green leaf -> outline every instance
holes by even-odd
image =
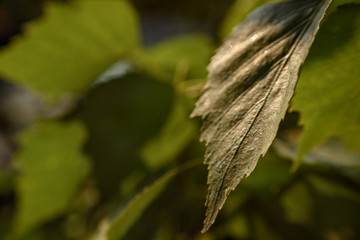
[[[62,97],[79,93],[87,89],[96,78],[113,63],[120,58],[125,56],[133,49],[139,45],[138,23],[134,11],[125,0],[112,1],[90,0],[80,0],[65,4],[54,3],[47,5],[44,17],[29,24],[23,36],[17,39],[0,54],[0,75],[43,94],[51,100],[56,100]]]
[[[224,204],[228,195],[244,177],[248,176],[254,169],[260,156],[265,154],[275,137],[280,122],[286,112],[296,84],[301,65],[306,57],[325,11],[331,0],[327,1],[292,1],[265,5],[254,12],[241,24],[235,28],[233,33],[220,48],[212,59],[209,69],[209,79],[203,94],[197,104],[192,116],[201,116],[204,122],[201,139],[207,141],[207,150],[205,154],[205,163],[209,165],[208,183],[209,187],[206,205],[207,209],[203,232],[213,224],[218,213]]]
[[[360,75],[359,65],[360,61],[360,5],[345,5],[328,17],[327,21],[322,27],[312,48],[307,61],[302,72],[296,91],[294,102],[293,109],[301,113],[301,124],[304,125],[304,131],[300,138],[300,143],[298,149],[298,163],[301,158],[314,147],[332,136],[341,136],[355,148],[359,150],[360,142],[359,136],[355,133],[360,131],[360,109],[356,106],[360,106],[360,83],[359,79]]]
[[[196,135],[196,125],[194,121],[188,118],[193,105],[192,101],[183,95],[178,94],[175,99],[171,113],[164,126],[158,136],[157,136],[146,143],[141,152],[142,159],[147,166],[152,169],[158,169],[169,163],[177,157],[190,141],[192,141]]]
[[[274,2],[277,0],[250,0],[252,1],[246,0],[237,0],[231,7],[225,17],[225,18],[222,23],[220,31],[220,37],[223,38],[227,37],[231,32],[233,28],[246,18],[247,15],[261,5],[267,3]]]
[[[41,122],[32,127],[20,135],[20,149],[14,159],[18,165],[20,174],[17,180],[18,206],[16,219],[14,229],[14,235],[19,236],[60,215],[67,209],[69,203],[81,182],[87,174],[89,167],[86,157],[82,153],[82,146],[86,136],[86,132],[83,126],[80,122],[59,123],[60,122]]]

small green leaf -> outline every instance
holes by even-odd
[[[296,91],[293,108],[301,113],[301,124],[304,125],[304,131],[300,139],[300,143],[298,149],[298,163],[301,158],[318,144],[322,143],[331,136],[341,136],[355,148],[359,149],[360,143],[359,135],[353,134],[360,131],[360,84],[360,71],[359,67],[360,59],[360,5],[354,4],[352,5],[345,5],[328,17],[327,21],[323,25],[315,41],[301,75]]]
[[[89,168],[86,158],[82,153],[82,145],[86,137],[86,132],[82,124],[78,122],[63,123],[55,122],[41,122],[32,127],[20,135],[20,149],[14,159],[19,167],[20,174],[17,180],[17,191],[19,200],[16,219],[14,229],[14,235],[19,236],[60,215],[67,209],[69,202],[87,173]]]
[[[171,113],[159,135],[147,142],[141,151],[141,155],[146,165],[152,169],[157,169],[164,166],[176,158],[178,155],[196,135],[196,125],[193,120],[189,119],[189,115],[194,104],[189,99],[179,93],[175,99]]]
[[[86,90],[96,78],[100,74],[118,59],[125,56],[133,49],[139,45],[138,23],[134,11],[125,0],[112,1],[90,0],[80,0],[65,4],[49,4],[46,9],[44,17],[28,25],[23,36],[17,39],[0,54],[0,74],[8,79],[31,88],[45,95],[51,100],[56,100],[62,97],[75,94]]]

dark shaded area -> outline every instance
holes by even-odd
[[[80,117],[88,128],[89,134],[89,139],[86,145],[86,151],[92,158],[94,162],[94,173],[97,177],[99,186],[104,198],[112,196],[118,189],[121,180],[134,170],[140,170],[144,168],[139,160],[138,149],[144,144],[146,140],[154,136],[163,124],[172,104],[173,98],[173,90],[169,84],[159,82],[155,79],[139,74],[128,74],[123,77],[101,85],[91,91],[84,99],[80,107],[79,113]]]
[[[222,20],[225,15],[227,10],[235,0],[200,0],[196,1],[188,0],[181,1],[171,0],[166,1],[162,0],[132,0],[134,5],[140,13],[143,21],[148,26],[147,24],[155,19],[159,19],[159,17],[164,17],[164,21],[160,23],[154,21],[154,25],[151,26],[157,34],[166,34],[166,32],[157,31],[157,28],[164,25],[171,26],[172,21],[166,21],[167,17],[171,19],[177,19],[180,25],[185,25],[191,30],[205,30],[215,37],[217,36],[218,30]],[[169,31],[173,31],[168,27]]]

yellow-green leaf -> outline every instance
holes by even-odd
[[[83,126],[80,122],[59,123],[60,122],[42,122],[35,125],[20,135],[20,149],[14,159],[18,165],[19,171],[17,182],[18,203],[14,229],[14,234],[19,236],[60,215],[67,209],[69,202],[87,173],[89,168],[88,162],[82,152],[82,145],[86,136],[86,132]]]
[[[293,109],[301,112],[301,124],[304,125],[304,131],[300,139],[298,150],[299,159],[316,146],[332,136],[342,136],[354,148],[360,149],[360,137],[353,133],[360,132],[360,71],[359,67],[360,59],[360,4],[352,4],[341,7],[329,17],[320,30],[312,48],[299,80],[294,101]]]
[[[65,4],[48,4],[44,16],[28,25],[24,34],[18,38],[0,54],[0,74],[8,79],[41,93],[51,100],[55,100],[68,95],[72,95],[86,90],[96,78],[100,74],[118,59],[125,56],[139,45],[138,23],[134,11],[128,3],[124,0],[103,1],[99,0],[80,0]]]

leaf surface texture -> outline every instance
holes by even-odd
[[[231,35],[218,50],[209,66],[209,74],[208,81],[192,115],[203,117],[203,126],[201,139],[207,142],[207,150],[205,154],[205,163],[209,165],[208,183],[209,187],[206,205],[207,209],[203,231],[207,230],[214,222],[228,195],[244,177],[249,175],[255,167],[260,156],[266,153],[275,136],[280,122],[286,112],[298,78],[300,68],[309,51],[320,22],[330,1],[294,1],[279,3],[267,4],[253,12],[244,22],[236,27]]]

